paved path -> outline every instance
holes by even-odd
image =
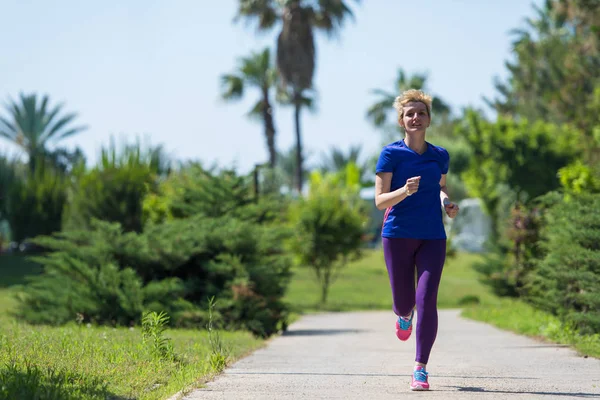
[[[440,329],[428,364],[430,392],[410,392],[409,385],[415,350],[414,333],[410,340],[404,343],[397,340],[394,333],[394,316],[389,312],[368,312],[309,315],[291,325],[287,333],[270,341],[268,346],[237,362],[204,388],[186,395],[185,400],[210,399],[352,399],[370,400],[406,398],[433,399],[539,399],[600,398],[600,360],[580,357],[570,350],[560,346],[542,343],[497,329],[488,325],[459,318],[459,310],[440,311]]]

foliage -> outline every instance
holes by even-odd
[[[576,161],[558,170],[558,174],[562,188],[566,193],[578,195],[584,193],[600,193],[600,169],[594,170],[593,168],[585,164],[580,160],[576,160]]]
[[[67,183],[65,178],[61,175],[47,167],[39,166],[33,173],[26,175],[20,179],[14,179],[11,184],[6,201],[6,212],[13,240],[17,242],[40,235],[46,235],[60,231],[62,224],[63,209],[67,200]]]
[[[167,167],[160,148],[142,148],[139,142],[135,144],[123,146],[120,153],[117,149],[115,143],[111,141],[110,147],[102,149],[101,159],[96,167],[86,171],[84,166],[80,166],[75,172],[75,181],[71,191],[71,197],[69,207],[67,211],[67,226],[74,229],[89,228],[91,220],[96,219],[112,222],[118,222],[127,231],[141,232],[143,225],[143,202],[148,193],[152,192],[159,174],[166,172]]]
[[[155,223],[201,215],[211,218],[227,215],[244,220],[251,220],[259,223],[264,222],[269,222],[281,217],[286,205],[286,200],[275,193],[264,192],[258,203],[252,180],[247,176],[238,175],[234,170],[205,169],[200,163],[189,163],[159,183],[157,190],[146,197],[143,204],[145,221]]]
[[[513,43],[514,60],[506,63],[509,75],[506,82],[497,82],[499,97],[489,102],[499,114],[524,117],[533,120],[539,119],[558,124],[571,123],[579,129],[582,134],[581,141],[586,144],[583,150],[587,159],[598,161],[598,150],[600,143],[593,138],[594,127],[600,125],[600,30],[597,23],[600,13],[600,4],[596,1],[561,0],[549,0],[541,7],[534,6],[537,16],[526,20],[526,27],[512,31],[516,37]]]
[[[97,323],[125,325],[138,322],[142,311],[164,311],[170,315],[175,326],[203,326],[206,322],[206,300],[213,296],[220,298],[216,312],[226,328],[246,328],[260,336],[268,336],[284,327],[287,311],[281,300],[288,282],[290,261],[280,248],[288,233],[280,219],[285,202],[267,198],[255,199],[247,179],[228,172],[214,175],[198,166],[192,166],[180,173],[175,173],[164,182],[173,191],[157,192],[162,196],[173,195],[167,201],[170,218],[149,223],[142,233],[124,231],[119,224],[94,220],[89,230],[64,232],[54,237],[41,238],[36,242],[53,251],[36,260],[45,266],[45,274],[35,278],[25,291],[26,295],[22,300],[20,312],[28,321],[60,324],[69,321],[78,313]]]
[[[329,153],[323,154],[322,161],[320,169],[322,173],[338,173],[345,174],[348,170],[347,166],[351,164],[355,166],[350,168],[353,172],[355,167],[358,169],[359,183],[362,187],[372,187],[374,184],[373,177],[374,173],[374,169],[369,169],[369,165],[368,162],[360,162],[361,148],[359,145],[349,147],[347,154],[346,154],[340,149],[332,146]]]
[[[499,233],[499,214],[498,207],[504,198],[503,186],[513,193],[517,201],[527,202],[560,186],[556,171],[567,165],[575,158],[577,149],[575,144],[578,133],[571,129],[541,122],[530,123],[526,120],[517,121],[512,119],[499,117],[495,123],[489,122],[470,110],[459,130],[469,143],[473,151],[468,168],[462,175],[468,190],[473,196],[480,197],[492,220],[494,241]]]
[[[537,307],[559,316],[583,333],[600,333],[600,299],[597,294],[600,290],[600,215],[597,211],[600,207],[600,194],[582,194],[558,203],[551,208],[546,215],[546,223],[542,231],[541,245],[545,254],[536,262],[527,286],[527,298]]]
[[[290,221],[295,232],[290,245],[300,264],[308,266],[313,269],[321,287],[321,303],[325,305],[330,286],[337,277],[341,269],[351,260],[356,258],[360,254],[361,238],[364,232],[364,225],[366,221],[366,211],[359,195],[359,173],[357,167],[349,163],[343,173],[323,175],[315,171],[311,178],[310,194],[305,198],[299,199],[290,209]]]
[[[10,188],[17,177],[17,160],[11,160],[6,156],[0,155],[0,221],[7,218],[8,212],[8,193]]]
[[[216,373],[222,372],[227,365],[230,352],[230,349],[225,344],[222,336],[219,331],[214,328],[214,319],[213,317],[216,304],[214,297],[210,297],[208,304],[208,323],[207,327],[209,338],[209,342],[211,350],[210,359],[209,359],[211,367]]]
[[[63,104],[59,104],[53,108],[49,108],[49,97],[44,95],[39,103],[36,94],[25,95],[21,92],[19,102],[10,101],[6,108],[9,118],[0,116],[0,135],[25,151],[29,157],[30,170],[34,171],[38,160],[46,158],[49,146],[83,131],[87,128],[83,126],[72,127],[72,123],[76,119],[77,115],[73,113],[61,115]]]
[[[158,313],[155,311],[146,311],[142,317],[142,334],[144,343],[149,345],[153,354],[158,358],[164,360],[171,361],[176,359],[173,349],[173,345],[171,339],[164,336],[170,318],[166,313],[162,312]]]

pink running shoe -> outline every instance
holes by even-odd
[[[396,334],[398,338],[402,341],[408,340],[411,335],[412,331],[412,321],[414,314],[414,308],[409,318],[399,317],[396,323]]]
[[[429,390],[428,374],[423,367],[418,366],[414,370],[410,386],[412,391],[424,391]]]

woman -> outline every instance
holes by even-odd
[[[416,363],[411,381],[411,390],[429,390],[426,367],[437,332],[438,323],[437,304],[437,295],[446,253],[446,236],[442,216],[442,204],[449,218],[455,218],[460,208],[449,200],[446,183],[449,161],[449,154],[444,148],[432,145],[425,140],[426,129],[430,126],[432,98],[420,91],[412,89],[405,92],[395,100],[394,106],[398,113],[398,122],[405,132],[405,138],[383,148],[376,167],[375,202],[378,209],[385,211],[382,233],[384,255],[392,291],[394,313],[399,317],[396,323],[396,336],[404,342],[411,336],[415,305],[418,316],[416,331]],[[415,289],[415,266],[417,275],[417,280]]]

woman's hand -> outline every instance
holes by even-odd
[[[445,211],[449,218],[453,218],[458,214],[459,210],[459,206],[455,203],[451,202],[447,199],[445,199],[444,203],[444,207]]]
[[[413,177],[408,179],[404,187],[407,196],[410,196],[418,191],[419,185],[419,183],[421,178],[422,177],[418,176],[417,177]]]

